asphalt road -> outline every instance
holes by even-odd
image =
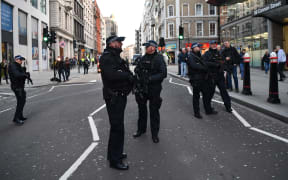
[[[130,180],[137,179],[176,180],[263,180],[288,180],[288,125],[247,108],[237,104],[233,103],[233,107],[241,117],[226,112],[223,105],[216,102],[212,103],[219,115],[207,116],[200,120],[193,117],[192,97],[185,82],[168,77],[163,84],[161,116],[160,144],[153,144],[150,131],[138,139],[134,139],[132,135],[136,130],[137,117],[138,111],[134,96],[129,95],[125,117],[126,136],[125,141],[125,151],[128,155],[129,171],[118,171],[110,168],[106,156],[109,127],[107,112],[102,97],[102,84],[98,74],[92,74],[87,79],[81,80],[81,84],[73,84],[62,86],[36,88],[28,91],[28,98],[24,114],[29,118],[24,126],[19,127],[12,124],[12,118],[15,109],[6,110],[16,104],[13,96],[0,102],[0,180],[29,180],[34,179],[49,180],[69,177],[72,180]],[[217,95],[214,100],[222,100]],[[201,110],[203,113],[203,107],[201,103]],[[96,82],[92,82],[95,78]]]

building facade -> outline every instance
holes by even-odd
[[[211,0],[207,2],[210,3],[221,6],[220,14],[221,14],[220,26],[221,30],[221,41],[231,41],[232,45],[236,47],[239,50],[244,48],[247,49],[250,54],[251,58],[251,66],[256,67],[261,66],[261,60],[264,54],[267,49],[270,53],[274,49],[277,44],[284,48],[285,51],[288,52],[288,45],[286,40],[288,37],[288,28],[287,24],[288,12],[287,0],[241,0],[241,2],[233,1],[223,1]]]
[[[10,62],[14,60],[14,56],[19,54],[25,57],[28,60],[24,63],[29,71],[41,71],[49,69],[48,63],[49,57],[49,51],[46,45],[42,40],[43,28],[49,25],[49,0],[33,0],[29,1],[9,0],[5,1],[1,0],[0,7],[1,5],[1,17],[0,22],[1,34],[0,38],[1,44],[1,49],[0,53],[1,59],[6,59]]]
[[[73,10],[73,1],[71,0],[69,1],[65,0],[50,0],[50,30],[54,30],[55,31],[57,36],[55,45],[54,43],[53,46],[54,51],[55,49],[55,56],[56,58],[60,56],[60,57],[64,59],[66,57],[72,58],[74,56],[73,45],[73,23],[74,19],[73,14],[72,8]]]
[[[143,21],[141,25],[143,27],[142,32],[143,37],[142,40],[146,42],[149,38],[158,42],[161,37],[165,38],[166,47],[165,47],[171,58],[173,63],[177,63],[176,58],[179,52],[180,48],[191,46],[191,44],[195,42],[202,43],[207,50],[208,44],[210,40],[218,40],[218,14],[217,7],[209,4],[207,4],[205,0],[146,0]],[[179,26],[182,26],[184,29],[184,39],[179,42]]]
[[[104,17],[105,21],[106,34],[106,38],[107,38],[112,35],[118,35],[118,26],[116,20],[115,22],[115,18],[114,15],[109,16],[111,17]]]
[[[102,19],[101,21],[102,16],[101,15],[100,8],[98,6],[96,0],[95,3],[95,15],[94,13],[96,22],[95,30],[96,34],[96,47],[97,51],[96,54],[101,54],[102,52],[102,31],[101,33],[102,29],[101,27],[102,23],[101,25]]]
[[[105,20],[103,16],[101,15],[103,14],[100,14],[101,26],[101,52],[103,52],[106,46],[106,29]]]
[[[84,34],[84,11],[83,0],[74,0],[74,10],[73,8],[74,16],[74,40],[76,43],[74,44],[76,44],[74,48],[74,56],[79,59],[81,59],[85,54],[85,50],[84,43],[85,45]]]
[[[96,33],[94,29],[95,29],[96,23],[96,19],[94,13],[96,13],[95,10],[95,3],[91,0],[83,0],[84,10],[84,37],[85,45],[84,43],[85,51],[85,56],[88,56],[90,59],[93,55],[94,57],[97,50],[96,49],[96,42],[95,44],[96,37]]]
[[[142,54],[142,52],[141,45],[142,47],[141,41],[142,43],[141,37],[142,39],[141,34],[141,27],[137,30],[135,30],[135,54]]]

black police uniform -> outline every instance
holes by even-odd
[[[90,63],[88,59],[85,59],[84,64],[84,74],[88,74],[88,71]]]
[[[188,61],[187,62],[189,70],[189,76],[190,82],[193,88],[193,106],[195,117],[201,118],[199,105],[200,93],[201,91],[203,98],[202,96],[204,108],[207,114],[213,112],[211,105],[209,90],[211,86],[211,82],[208,77],[208,68],[201,58],[201,56],[200,52],[196,54],[195,52],[192,52],[189,57]]]
[[[12,62],[9,66],[8,69],[9,77],[10,75],[11,87],[12,91],[14,92],[17,100],[17,105],[16,110],[13,121],[16,123],[18,123],[25,119],[23,116],[23,111],[26,101],[26,93],[24,89],[26,77],[26,75],[23,69],[20,64],[16,62]]]
[[[138,122],[138,128],[137,133],[140,135],[146,132],[147,124],[147,101],[149,100],[150,119],[152,138],[158,138],[158,134],[160,126],[160,115],[159,110],[162,104],[162,100],[160,96],[162,88],[162,84],[163,80],[167,77],[167,70],[165,62],[163,56],[156,52],[153,54],[147,54],[143,56],[139,63],[135,68],[135,73],[137,72],[137,68],[140,68],[140,66],[146,70],[148,75],[147,76],[148,80],[147,85],[148,92],[141,94],[137,93],[135,94],[136,100],[138,104],[139,117]]]
[[[130,72],[129,68],[125,61],[120,57],[121,49],[116,49],[108,47],[104,52],[100,59],[101,76],[103,83],[103,96],[105,100],[109,118],[110,124],[110,133],[108,147],[108,158],[110,162],[110,166],[112,164],[122,163],[122,158],[124,142],[124,113],[127,101],[127,96],[131,91],[133,86],[129,80],[133,77],[132,72]]]
[[[214,95],[216,86],[217,86],[219,90],[223,101],[227,111],[229,112],[233,111],[231,109],[231,100],[229,95],[226,89],[225,83],[224,72],[224,61],[220,53],[217,49],[212,49],[210,48],[203,56],[203,58],[209,69],[209,78],[211,78],[213,83],[213,86],[209,89],[210,97],[210,101],[211,101]]]

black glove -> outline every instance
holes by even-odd
[[[128,79],[130,83],[134,84],[135,82],[135,76],[134,76],[131,74],[129,74]]]

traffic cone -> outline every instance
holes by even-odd
[[[242,94],[247,95],[252,95],[251,88],[250,72],[250,55],[247,53],[246,52],[243,58],[244,60],[244,74],[243,87]]]
[[[281,103],[279,98],[278,83],[278,58],[275,52],[272,52],[270,55],[270,65],[271,63],[270,69],[270,73],[269,90],[269,96],[267,100],[269,102],[275,104],[279,104]]]

